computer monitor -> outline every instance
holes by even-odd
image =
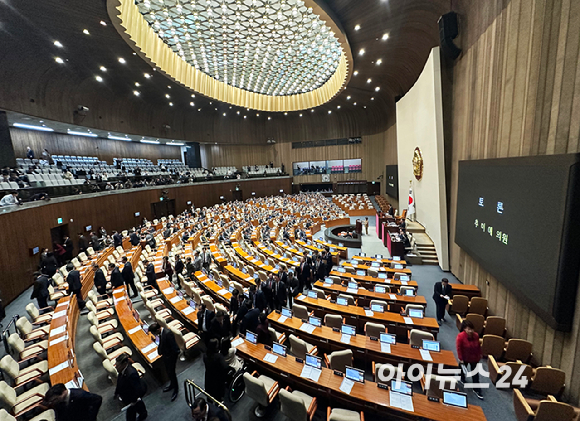
[[[382,313],[384,312],[384,306],[380,304],[371,304],[371,309],[373,312],[377,312]]]
[[[360,262],[358,260],[354,259],[353,259],[349,262],[354,266],[356,266],[360,264]]]
[[[309,324],[317,327],[321,327],[321,323],[322,323],[320,318],[313,316],[309,316],[308,321]]]
[[[381,342],[389,344],[396,344],[396,337],[394,334],[384,333],[380,333],[380,342]]]
[[[443,390],[443,403],[447,405],[455,406],[463,408],[468,408],[467,395],[464,393],[447,390]]]
[[[337,271],[343,273],[347,272],[346,271],[346,269],[342,267],[337,268]]]
[[[386,289],[385,286],[381,285],[375,285],[374,292],[377,293],[382,293],[382,294],[386,293]]]
[[[354,326],[345,324],[342,324],[341,327],[341,333],[344,334],[353,336],[356,335],[356,329]]]
[[[278,343],[273,343],[273,345],[272,349],[273,353],[277,354],[284,357],[286,356],[286,346],[283,345]]]
[[[371,263],[371,267],[379,268],[381,266],[380,263],[376,262],[372,262],[374,263]]]
[[[401,259],[401,257],[399,256],[392,256],[392,260],[395,261],[400,261]]]
[[[412,395],[412,383],[404,381],[391,380],[391,391],[400,393],[408,395]]]
[[[233,293],[234,288],[231,284],[228,289],[229,292],[232,293]]]
[[[431,340],[424,340],[426,339],[422,340],[422,348],[425,350],[436,352],[440,352],[440,342]]]
[[[337,303],[338,305],[342,305],[347,306],[348,304],[348,300],[346,298],[342,297],[337,297]]]
[[[405,291],[405,295],[408,296],[415,296],[415,290],[413,289],[406,289]]]
[[[247,271],[245,267],[243,269],[242,267],[242,272],[245,274],[247,274]]]
[[[363,270],[357,270],[356,273],[356,275],[361,276],[365,276],[365,271]]]
[[[288,318],[292,318],[293,312],[292,314],[292,310],[286,307],[283,307],[281,310],[281,314],[286,317]]]
[[[306,365],[319,369],[321,369],[322,365],[322,359],[319,357],[310,354],[306,354],[306,356],[305,361]]]
[[[424,316],[423,310],[411,308],[408,312],[408,316],[414,318],[418,318],[422,319]]]
[[[357,369],[353,367],[346,366],[346,371],[345,376],[347,379],[361,383],[364,383],[364,371]]]
[[[307,296],[310,298],[314,298],[315,300],[318,296],[317,292],[313,290],[309,290],[307,294]]]
[[[379,273],[378,276],[378,278],[382,279],[386,279],[387,278],[387,274],[385,273]]]
[[[402,264],[395,264],[394,267],[396,269],[402,269],[404,268]]]
[[[250,331],[246,331],[246,335],[245,336],[249,343],[257,344],[257,335],[254,333]]]
[[[381,254],[377,254],[376,253],[375,258],[381,260],[379,259],[383,259],[383,255]]]
[[[399,280],[402,281],[409,281],[410,279],[409,280],[409,275],[400,275]]]
[[[354,289],[358,289],[358,284],[355,282],[349,281],[348,284],[348,288]]]
[[[344,247],[344,243],[339,242],[338,245],[340,247]]]
[[[333,280],[331,278],[327,277],[326,277],[324,281],[325,284],[332,284],[333,282]]]
[[[189,301],[189,305],[191,308],[195,308],[196,304],[193,300],[191,300]]]

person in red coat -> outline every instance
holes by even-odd
[[[482,356],[481,347],[479,340],[479,335],[474,330],[474,326],[472,322],[468,320],[464,320],[461,326],[461,330],[456,339],[456,345],[459,362],[460,364],[465,366],[470,372],[475,372],[472,378],[474,383],[479,383],[479,375],[477,371],[475,371]],[[479,399],[483,399],[482,393],[480,388],[474,388],[473,391]]]

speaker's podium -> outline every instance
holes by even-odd
[[[232,192],[234,202],[235,201],[243,201],[243,195],[242,190],[233,190]]]

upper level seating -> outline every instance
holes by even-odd
[[[213,170],[214,174],[217,175],[225,175],[232,174],[238,171],[236,167],[214,167]]]
[[[250,170],[246,172],[251,176],[253,175],[274,174],[281,174],[282,172],[280,167],[274,167],[272,168],[268,166],[264,165],[260,165],[256,166],[249,166]]]

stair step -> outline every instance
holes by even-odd
[[[439,265],[439,264],[438,260],[430,259],[422,259],[422,263],[426,265]]]

